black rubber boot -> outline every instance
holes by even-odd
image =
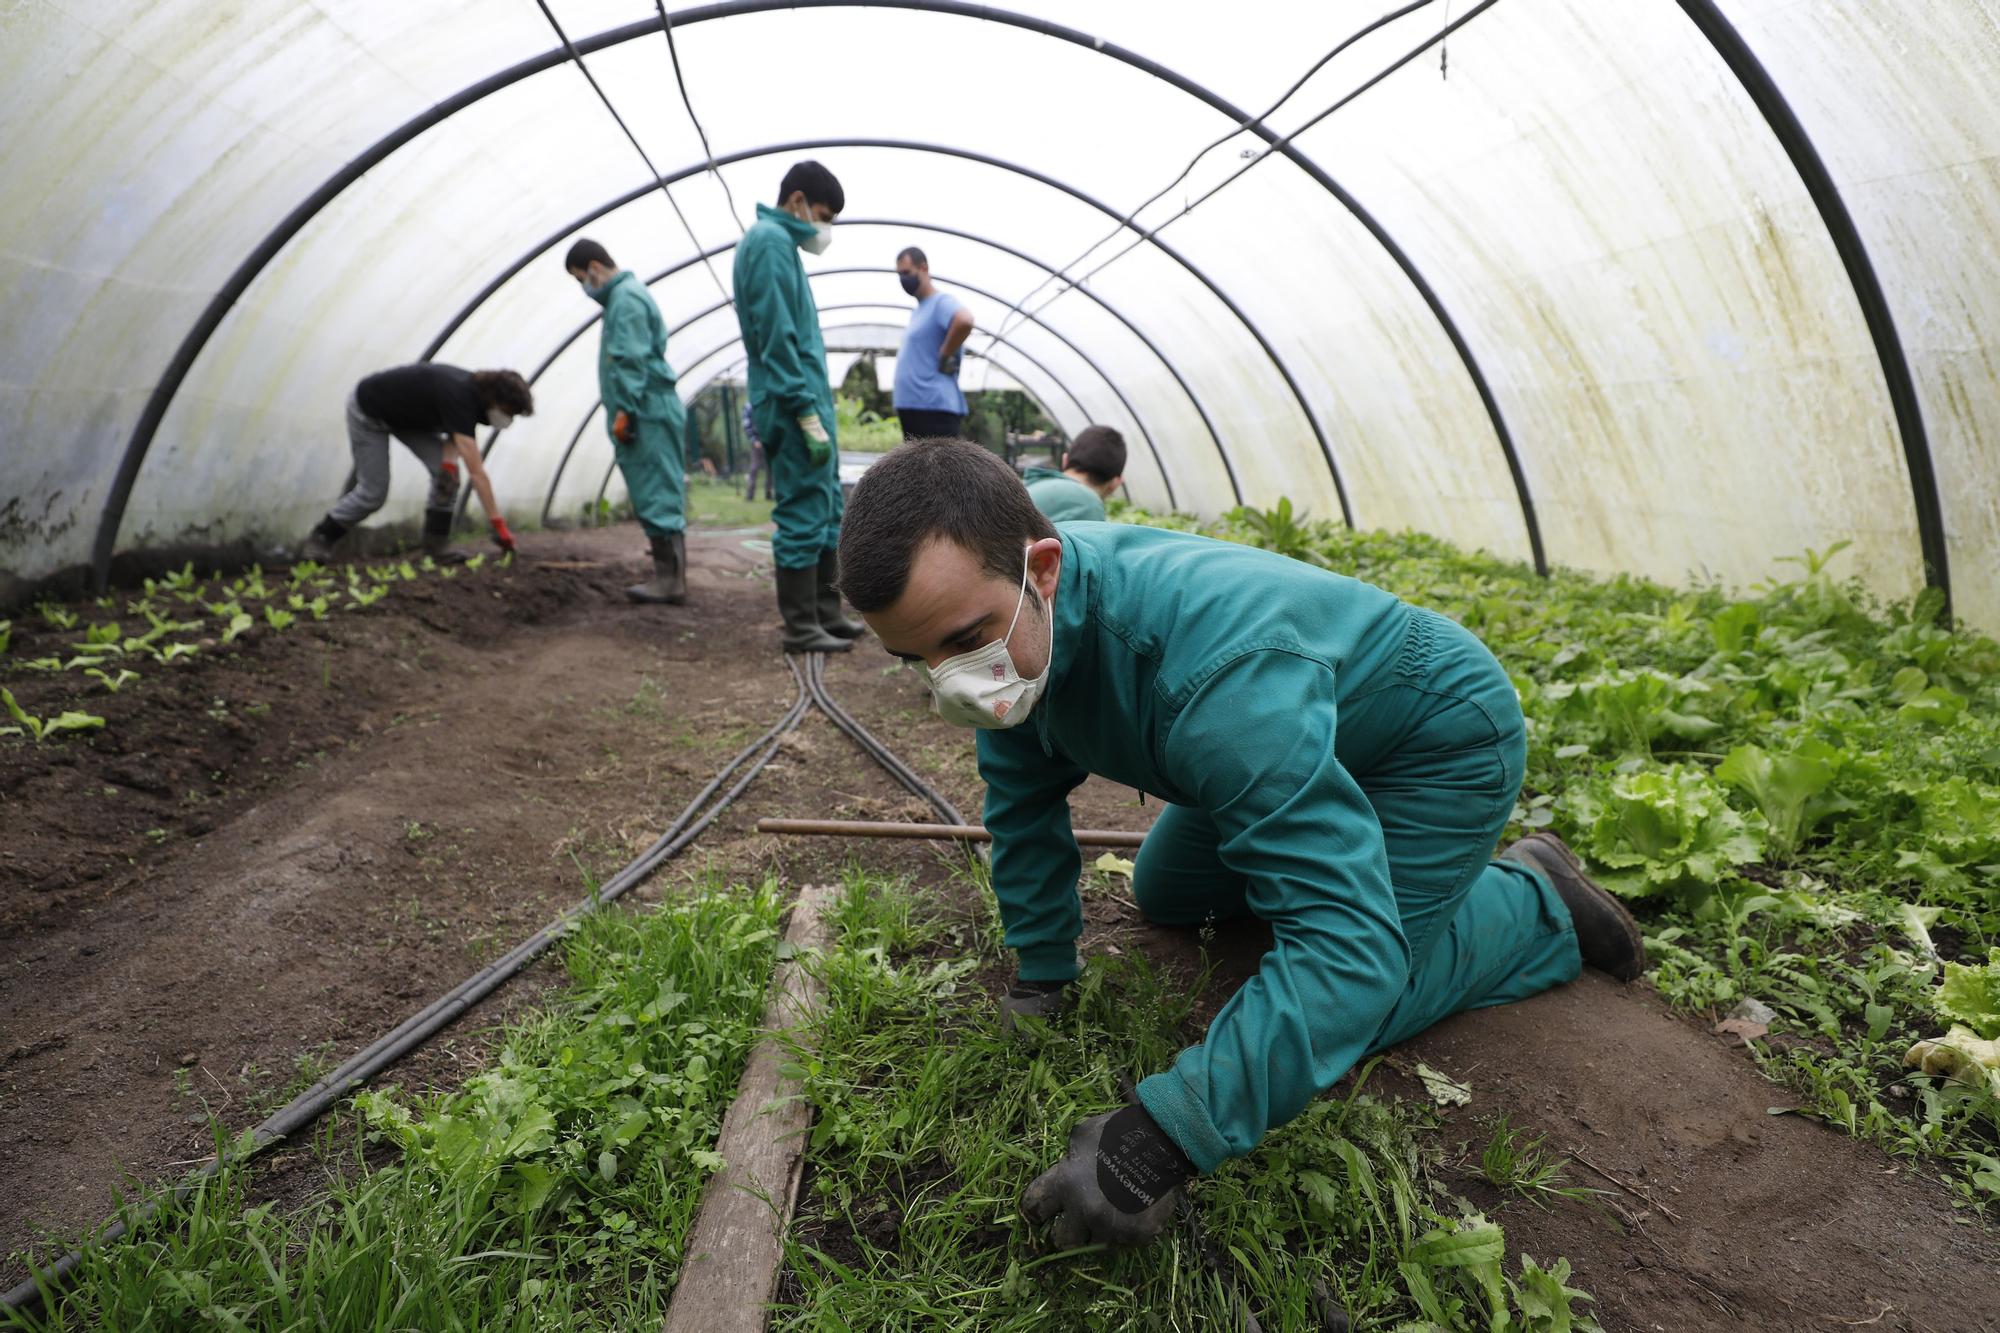
[[[328,563],[334,558],[335,548],[348,530],[347,526],[337,522],[329,516],[323,519],[312,531],[301,547],[300,560],[323,564]]]
[[[1617,898],[1590,879],[1579,860],[1559,837],[1545,830],[1528,834],[1499,854],[1542,873],[1571,913],[1583,963],[1623,981],[1635,980],[1646,968],[1646,956],[1638,924]]]
[[[454,551],[451,546],[451,531],[454,515],[453,508],[426,509],[424,516],[422,550],[440,564],[463,564],[467,558],[464,554]]]
[[[649,537],[650,548],[654,566],[654,577],[650,581],[627,587],[624,593],[634,602],[649,604],[683,604],[686,600],[684,534]]]
[[[819,625],[827,633],[843,640],[857,639],[867,632],[865,624],[846,618],[842,606],[842,600],[836,585],[838,574],[838,559],[835,551],[822,551],[816,572],[817,585],[816,608]]]
[[[834,653],[850,651],[853,643],[827,633],[820,626],[817,609],[818,571],[813,567],[792,569],[779,566],[775,568],[777,600],[785,628],[782,647],[786,653],[797,654],[815,652]]]
[[[1046,1022],[1056,1018],[1069,1006],[1071,987],[1069,983],[1029,981],[1017,977],[1000,1000],[998,1006],[1002,1031],[1011,1034],[1018,1034],[1017,1019],[1025,1015]]]

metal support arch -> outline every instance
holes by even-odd
[[[1141,416],[1117,384],[1088,353],[1059,331],[1037,320],[1036,325],[1068,348],[1104,382],[1132,418],[1160,470],[1171,500],[1172,493],[1159,452]],[[896,269],[880,266],[845,266],[808,272],[808,278],[856,274],[894,274]],[[545,358],[529,382],[533,383],[592,324],[588,322],[565,338],[555,351]],[[718,301],[687,317],[667,330],[668,339],[688,326],[725,308],[730,302]],[[962,281],[944,278],[939,280],[1003,304],[1006,299],[987,289]],[[1051,377],[1082,411],[1079,399],[1058,379]],[[461,515],[467,502],[462,490],[457,504]],[[828,310],[846,308],[852,306],[831,305],[819,308]],[[884,309],[904,309],[891,303],[882,303]],[[648,280],[648,286],[667,275]],[[1014,350],[1025,357],[1026,353],[1015,346]]]
[[[1090,415],[1064,381],[1039,360],[1004,337],[994,339],[1040,372],[1068,398],[1080,416],[1087,421]],[[571,453],[589,421],[602,406],[601,398],[591,406],[552,478],[543,509],[545,514],[552,505],[554,494]],[[719,354],[741,344],[743,340],[740,333],[701,354],[679,373],[684,375]],[[824,311],[856,309],[902,310],[898,307],[872,302],[834,303],[820,308]],[[825,326],[823,332],[871,326],[875,321],[859,323]],[[597,494],[601,501],[610,476],[609,468]],[[616,468],[615,453],[610,466]],[[1002,364],[998,359],[989,357],[996,364]]]
[[[1085,286],[1075,289],[1126,327],[1156,358],[1185,393],[1220,453],[1221,436],[1200,399],[1175,365],[1141,328],[1097,292]],[[859,217],[843,220],[841,226],[876,226],[928,231],[970,241],[1008,255],[1052,275],[1058,272],[1053,266],[1010,245],[973,232],[938,224],[905,219]],[[733,240],[711,248],[696,256],[681,260],[644,280],[649,287],[705,259],[719,255],[741,242]],[[528,378],[532,385],[562,351],[602,319],[601,312],[578,326]],[[1161,454],[1153,450],[1171,506],[1178,504],[1170,477]],[[457,321],[428,349],[424,359],[429,359],[458,326]]]
[[[292,237],[356,180],[426,130],[514,83],[568,62],[570,52],[559,47],[528,58],[465,87],[403,123],[345,164],[288,213],[232,272],[184,338],[148,398],[120,461],[102,509],[93,546],[93,582],[101,589],[108,580],[111,557],[135,480],[167,411],[195,361],[231,308]],[[1135,52],[1054,22],[961,0],[724,0],[668,17],[682,29],[708,20],[790,9],[844,7],[895,8],[973,18],[1023,29],[1105,55],[1153,76],[1243,124],[1331,190],[1331,179],[1291,143],[1277,144],[1274,132],[1198,82]],[[1344,484],[1324,433],[1284,362],[1236,305],[1207,283],[1254,335],[1297,396],[1333,476],[1349,527],[1353,519]],[[573,41],[576,52],[590,54],[664,29],[658,17],[640,20]],[[1496,406],[1464,342],[1447,320],[1447,333],[1477,380],[1519,486],[1525,485]],[[1398,248],[1392,251],[1407,274],[1416,272]],[[1447,317],[1431,293],[1428,303],[1441,320]],[[1335,196],[1351,209],[1358,206],[1343,190]],[[707,159],[698,170],[707,170],[730,159]],[[1171,256],[1177,254],[1155,237],[1154,244]],[[1379,240],[1388,234],[1364,220]]]
[[[1896,419],[1910,481],[1926,584],[1944,594],[1943,617],[1951,616],[1948,545],[1938,484],[1916,385],[1885,293],[1858,229],[1831,174],[1804,127],[1761,61],[1713,0],[1677,0],[1681,8],[1722,59],[1766,121],[1800,177],[1838,253],[1872,339]]]
[[[814,152],[830,148],[871,148],[928,153],[969,161],[1018,175],[1060,192],[1143,235],[1143,229],[1124,221],[1123,215],[1107,203],[1073,185],[1029,167],[977,151],[921,141],[867,137],[788,141],[717,156],[717,166],[778,154]],[[1354,525],[1343,484],[1332,462],[1331,446],[1300,386],[1269,339],[1241,307],[1217,283],[1184,254],[1157,237],[1148,242],[1207,288],[1259,345],[1286,384],[1326,458],[1342,502],[1343,517],[1349,527]],[[653,193],[659,187],[650,181],[603,203],[541,239],[508,265],[457,312],[430,345],[426,354],[434,354],[457,328],[516,275],[568,237],[613,212]],[[1236,504],[1245,500],[1235,469],[1219,436],[1212,435]],[[665,174],[668,184],[707,168],[705,163]]]

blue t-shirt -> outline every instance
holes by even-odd
[[[960,302],[949,294],[936,292],[919,303],[903,336],[896,364],[893,403],[897,409],[947,412],[963,416],[968,408],[955,376],[941,375],[937,368],[938,355],[955,314],[961,307]]]

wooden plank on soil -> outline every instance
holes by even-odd
[[[688,1256],[665,1319],[664,1333],[762,1333],[783,1258],[783,1240],[790,1223],[812,1109],[799,1094],[797,1083],[778,1073],[785,1055],[774,1035],[767,1035],[754,1050],[715,1147],[728,1165],[710,1179],[687,1245]],[[785,935],[789,956],[781,962],[764,1023],[769,1034],[804,1023],[822,1004],[821,986],[800,964],[801,955],[823,952],[827,942],[822,910],[833,894],[832,885],[803,886],[792,911]]]

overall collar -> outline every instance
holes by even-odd
[[[815,226],[811,223],[803,221],[782,209],[759,203],[756,207],[757,218],[761,221],[768,220],[776,223],[783,228],[793,237],[795,244],[811,238],[816,232]]]

